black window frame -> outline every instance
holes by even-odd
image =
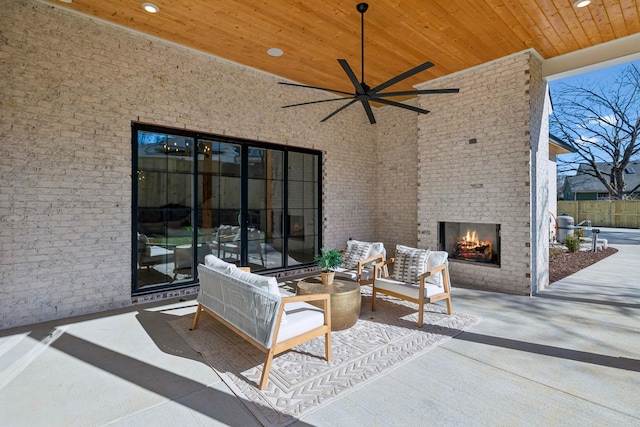
[[[248,180],[248,151],[250,147],[264,149],[268,149],[283,152],[283,187],[283,218],[282,231],[284,262],[284,267],[262,269],[259,273],[270,273],[307,268],[314,265],[313,261],[288,266],[287,257],[289,253],[288,242],[290,235],[288,212],[288,185],[289,153],[294,152],[317,156],[317,216],[316,220],[317,228],[317,245],[314,249],[317,254],[323,246],[322,224],[323,216],[322,192],[323,182],[323,152],[318,150],[216,134],[163,126],[154,124],[132,121],[131,126],[132,138],[132,166],[131,241],[131,288],[132,296],[137,296],[170,290],[174,290],[196,286],[198,282],[197,270],[195,268],[191,280],[183,280],[176,284],[170,282],[147,287],[140,289],[137,282],[138,264],[138,172],[139,168],[138,155],[138,132],[145,132],[167,134],[183,137],[192,138],[196,144],[200,140],[214,140],[218,142],[239,145],[242,151],[241,176],[241,210],[243,224],[248,212],[247,204],[248,192],[247,184]],[[193,198],[191,210],[192,235],[192,241],[197,243],[198,227],[198,222],[195,216],[199,205],[198,176],[198,162],[196,161],[192,170],[193,178]],[[242,240],[246,243],[247,235],[245,227],[242,227]],[[193,246],[193,260],[197,259],[197,245]],[[193,157],[197,158],[198,152],[194,150]]]

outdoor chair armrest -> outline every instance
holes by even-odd
[[[439,272],[445,270],[446,266],[446,264],[442,264],[432,269],[427,271],[419,276],[418,278],[422,281],[428,277],[434,275]]]
[[[395,258],[389,258],[380,262],[375,264],[374,269],[374,279],[378,277],[387,277],[388,275],[388,270],[385,266],[392,264],[395,260]],[[382,275],[378,276],[378,272],[381,268],[382,270]]]
[[[365,265],[374,262],[374,268],[373,272],[374,276],[377,276],[378,272],[376,265],[385,261],[385,256],[381,253],[376,255],[369,257],[358,262],[357,267],[357,281],[363,284],[369,284],[373,282],[373,278],[366,281],[361,281],[362,275],[362,271]],[[383,273],[386,277],[387,267],[382,268]],[[379,263],[375,263],[376,260]]]
[[[391,257],[393,258],[389,258],[381,262],[376,264],[375,267],[380,268],[393,263],[394,261],[395,263],[395,258]]]
[[[358,261],[358,272],[360,273],[363,266],[376,260],[379,260],[380,262],[384,262],[384,255],[382,253],[366,258],[362,260]]]
[[[287,296],[282,296],[282,303],[304,302],[315,301],[330,300],[330,294],[326,293],[320,294],[297,295]]]

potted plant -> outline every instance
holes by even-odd
[[[314,262],[322,269],[321,274],[321,279],[323,284],[332,284],[335,272],[331,271],[343,263],[341,252],[337,249],[327,250],[322,247],[321,252],[314,257]]]

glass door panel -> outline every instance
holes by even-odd
[[[240,265],[241,261],[242,246],[240,221],[242,185],[241,166],[241,149],[239,145],[211,140],[200,140],[199,144],[202,152],[198,159],[198,188],[199,192],[198,227],[201,244],[207,248],[216,256],[227,261]]]
[[[192,243],[193,189],[193,161],[191,155],[194,144],[193,138],[175,136],[166,134],[139,131],[137,137],[138,144],[137,197],[137,251],[138,255],[136,285],[137,289],[175,281],[182,268],[182,276],[193,276],[192,266],[182,263],[184,247],[190,248]]]
[[[312,154],[290,152],[288,160],[288,219],[288,247],[289,255],[299,263],[311,263],[318,250],[319,234],[319,184],[317,180],[319,165],[319,156]]]
[[[270,268],[280,268],[285,267],[282,240],[282,227],[279,223],[282,217],[283,205],[283,153],[279,151],[250,147],[248,153],[247,213],[247,261],[252,271]]]

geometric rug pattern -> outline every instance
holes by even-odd
[[[417,305],[379,294],[375,313],[371,311],[370,287],[363,287],[361,315],[357,323],[347,330],[332,332],[332,361],[324,360],[324,337],[320,337],[302,344],[274,358],[266,388],[262,391],[257,388],[265,357],[263,353],[208,315],[203,314],[197,330],[190,331],[193,315],[185,316],[168,322],[194,350],[200,353],[206,361],[264,426],[284,426],[373,380],[454,337],[479,322],[475,317],[455,312],[448,316],[443,307],[431,303],[425,307],[423,328],[417,329]]]

